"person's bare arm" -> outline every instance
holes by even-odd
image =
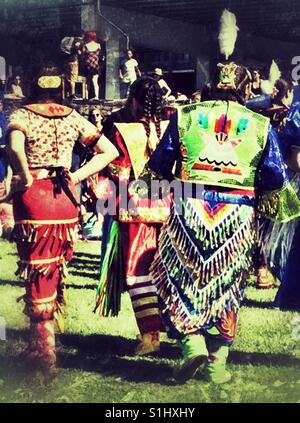
[[[136,66],[135,70],[138,78],[142,77],[141,76],[141,72],[138,66]]]
[[[70,175],[72,179],[75,184],[76,184],[92,175],[93,175],[99,172],[103,169],[119,155],[118,151],[110,141],[102,134],[94,148],[95,154],[93,158],[82,167]]]
[[[12,178],[11,189],[14,193],[14,191],[22,191],[27,189],[32,185],[33,179],[30,173],[28,164],[25,152],[25,136],[23,132],[18,130],[13,130],[9,133],[8,140],[8,154],[10,161],[12,167],[14,172],[14,176]]]
[[[167,85],[166,81],[164,86],[166,89],[167,90],[164,96],[164,98],[168,98],[170,95],[172,91],[168,84]]]

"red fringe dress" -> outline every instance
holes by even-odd
[[[24,312],[31,318],[31,347],[32,355],[47,356],[46,361],[55,364],[55,348],[53,320],[55,317],[63,330],[63,322],[60,316],[61,307],[64,302],[64,281],[66,274],[66,264],[72,257],[73,245],[77,236],[78,218],[78,210],[75,187],[68,177],[68,171],[71,165],[72,151],[76,140],[87,146],[95,141],[101,136],[96,128],[73,109],[52,103],[29,105],[21,108],[11,115],[8,131],[19,130],[25,134],[25,151],[30,171],[34,179],[32,186],[27,191],[14,193],[13,208],[15,223],[13,235],[17,245],[19,260],[17,274],[26,281],[26,292],[24,296],[25,306]]]

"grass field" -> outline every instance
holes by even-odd
[[[244,306],[240,313],[238,335],[230,356],[229,368],[233,375],[232,381],[222,386],[213,386],[201,380],[191,380],[184,385],[174,386],[167,382],[173,368],[179,358],[179,350],[165,337],[161,352],[151,357],[137,358],[133,356],[137,329],[128,295],[124,294],[122,302],[122,312],[119,318],[101,319],[93,313],[94,299],[99,267],[99,243],[78,243],[75,256],[69,267],[69,304],[67,309],[65,334],[58,335],[59,364],[60,370],[58,377],[47,386],[38,375],[34,377],[18,362],[18,355],[24,348],[26,335],[27,321],[22,312],[23,303],[16,303],[16,298],[23,294],[23,282],[18,281],[14,275],[17,259],[14,245],[0,240],[0,315],[5,319],[7,327],[7,341],[0,341],[0,402],[91,402],[126,403],[131,402],[180,403],[195,402],[199,403],[226,402],[300,402],[300,341],[295,340],[299,328],[293,326],[298,317],[296,313],[282,312],[272,308],[272,301],[275,295],[275,290],[259,291],[249,286]]]

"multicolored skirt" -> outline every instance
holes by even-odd
[[[121,308],[121,293],[127,289],[130,295],[137,322],[139,329],[142,334],[157,330],[161,331],[164,329],[161,320],[155,286],[153,286],[152,279],[149,273],[149,269],[153,260],[158,244],[158,236],[161,224],[157,223],[130,222],[126,223],[116,221],[110,216],[106,215],[104,220],[102,244],[100,281],[98,286],[96,306],[94,311],[98,310],[100,317],[117,316]]]
[[[186,201],[181,210],[174,204],[169,219],[161,231],[159,247],[154,261],[151,268],[154,282],[157,288],[161,309],[170,337],[178,338],[183,335],[198,333],[220,322],[224,317],[237,312],[243,297],[247,272],[251,265],[255,232],[253,226],[254,208],[246,205],[219,203],[190,198]]]
[[[64,293],[64,280],[66,276],[66,262],[72,258],[73,244],[77,237],[78,219],[78,209],[63,189],[57,189],[54,178],[47,179],[35,180],[32,185],[27,191],[14,193],[13,207],[15,222],[13,237],[16,241],[19,259],[17,274],[26,281],[26,293],[23,298],[25,302],[24,312],[34,320],[39,320],[57,318],[62,326],[62,321],[59,317],[59,312],[65,300]],[[75,195],[75,186],[69,182],[70,191]]]

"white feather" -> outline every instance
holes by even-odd
[[[267,80],[262,80],[261,83],[261,88],[263,93],[269,95],[273,93],[274,86],[276,82],[281,76],[281,72],[278,66],[274,60],[273,60],[270,68],[269,75],[269,79]]]
[[[234,51],[236,41],[239,28],[237,26],[236,18],[234,14],[229,11],[230,10],[225,9],[222,14],[220,24],[220,30],[218,38],[219,40],[220,51],[225,57],[227,61],[230,55],[231,56]]]
[[[281,75],[281,72],[276,62],[273,60],[270,68],[269,77],[269,81],[274,84],[275,84],[278,79],[280,79]]]
[[[261,89],[262,93],[266,94],[267,95],[271,95],[273,92],[274,84],[273,84],[268,80],[262,80],[261,83]]]

